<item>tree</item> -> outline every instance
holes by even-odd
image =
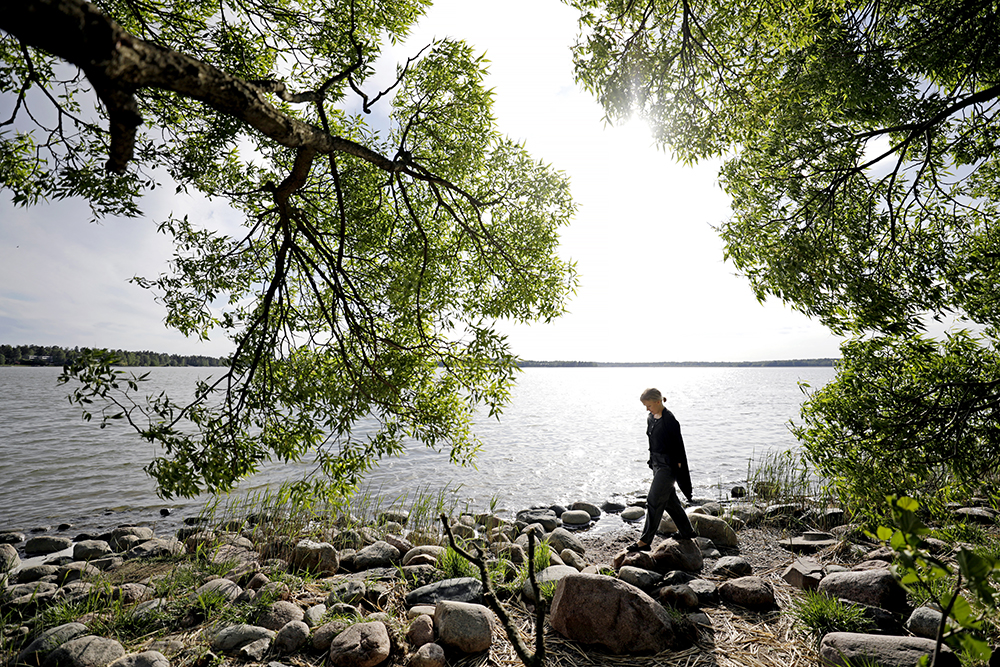
[[[496,131],[483,60],[461,41],[436,41],[398,67],[396,79],[386,91],[371,90],[373,63],[386,42],[400,41],[425,9],[426,0],[298,0],[207,3],[55,0],[26,0],[0,12],[0,85],[13,110],[0,135],[0,175],[17,205],[81,195],[96,215],[140,216],[141,195],[168,174],[177,191],[223,199],[246,216],[245,230],[232,238],[187,218],[169,217],[158,225],[177,244],[171,272],[135,279],[165,303],[167,324],[190,336],[227,335],[234,349],[227,371],[196,387],[194,401],[184,404],[165,396],[135,397],[143,379],[114,371],[110,353],[86,351],[66,369],[65,379],[82,381],[73,396],[85,406],[98,399],[100,419],[122,418],[163,450],[147,468],[165,497],[228,489],[267,460],[295,460],[313,454],[329,483],[302,484],[298,491],[347,492],[380,457],[400,452],[406,437],[449,451],[452,461],[466,462],[479,446],[468,425],[478,405],[497,415],[508,396],[516,360],[493,323],[500,318],[522,321],[557,317],[576,283],[573,267],[556,256],[557,232],[574,211],[566,179]],[[359,434],[353,425],[371,419],[378,428]]]
[[[866,412],[857,418],[879,429],[846,432],[848,442],[871,442],[897,431],[940,445],[925,462],[983,452],[994,472],[1000,461],[992,436],[952,455],[954,420],[971,425],[990,416],[1000,398],[1000,384],[983,384],[979,375],[915,373],[905,392],[917,402],[895,401],[895,413],[879,412],[849,377],[878,350],[890,352],[904,366],[917,362],[927,322],[957,317],[983,336],[941,341],[939,356],[950,356],[949,367],[971,372],[974,360],[993,364],[984,375],[996,377],[1000,368],[993,353],[1000,330],[1000,235],[995,221],[1000,193],[1000,159],[997,152],[1000,48],[1000,11],[988,2],[840,1],[753,3],[736,0],[566,0],[580,11],[581,34],[574,51],[577,78],[600,98],[610,121],[637,114],[649,122],[658,141],[685,162],[721,157],[720,181],[732,200],[732,217],[720,226],[727,257],[748,278],[759,299],[775,297],[856,341],[846,344],[840,378],[807,408],[812,424],[834,425],[839,415],[826,409],[835,404]],[[932,432],[904,428],[915,410],[936,409]],[[866,371],[875,386],[892,385],[893,364],[877,364]],[[957,382],[975,400],[943,406],[928,397],[962,394]],[[839,482],[858,472],[833,463],[826,471]],[[810,446],[842,425],[818,428],[805,443]]]

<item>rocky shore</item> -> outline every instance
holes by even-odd
[[[256,515],[217,524],[193,517],[174,533],[158,535],[146,526],[119,526],[99,534],[62,535],[0,532],[0,579],[4,580],[0,609],[0,664],[57,667],[197,667],[224,664],[349,667],[520,664],[507,630],[497,619],[498,600],[512,630],[530,648],[538,594],[548,601],[544,631],[549,665],[766,665],[847,664],[912,665],[931,650],[941,613],[929,607],[914,607],[889,570],[894,551],[870,542],[835,509],[697,501],[687,511],[700,537],[695,540],[660,539],[651,551],[631,552],[644,515],[641,497],[628,502],[528,508],[507,519],[493,514],[459,514],[448,519],[451,532],[469,550],[480,549],[492,575],[486,590],[475,569],[451,550],[440,526],[415,529],[407,511],[385,511],[366,522],[346,515],[305,520]],[[819,642],[788,612],[807,590],[819,590],[860,611],[870,629],[865,632],[829,632]],[[998,534],[998,514],[988,507],[956,508],[956,516]],[[538,591],[525,580],[529,533],[543,541],[536,567]],[[611,515],[619,522],[615,531],[592,529]],[[939,541],[933,546],[945,557],[955,546]],[[958,665],[957,657],[946,652],[938,665]],[[666,517],[659,528],[665,536],[676,529]]]

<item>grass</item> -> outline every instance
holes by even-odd
[[[824,593],[813,591],[807,591],[804,596],[794,600],[788,612],[797,623],[805,627],[815,640],[817,647],[823,636],[831,632],[856,632],[863,633],[874,629],[874,623],[864,615],[864,610],[859,606],[845,604],[838,599]]]

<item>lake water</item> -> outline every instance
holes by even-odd
[[[646,465],[645,411],[637,396],[649,385],[660,388],[681,424],[697,496],[714,498],[745,481],[749,457],[771,450],[784,450],[796,445],[786,423],[797,416],[803,397],[798,382],[818,388],[834,377],[833,368],[605,367],[597,368],[530,368],[521,373],[511,402],[499,421],[482,418],[476,428],[485,446],[474,468],[455,468],[444,455],[413,444],[402,457],[387,460],[371,474],[368,483],[390,497],[416,489],[446,489],[457,503],[484,510],[493,498],[499,508],[514,512],[535,503],[569,504],[580,499],[598,504],[612,495],[646,491],[651,475]],[[103,528],[127,521],[173,524],[202,506],[204,499],[162,501],[142,469],[157,452],[122,423],[104,429],[81,420],[79,409],[67,402],[68,387],[56,385],[59,368],[0,367],[0,529],[27,529],[67,522],[78,528]],[[221,372],[210,368],[125,369],[151,373],[151,388],[188,396],[195,379]],[[249,490],[300,477],[310,466],[271,465],[240,488]],[[172,518],[160,519],[160,508],[170,508]]]

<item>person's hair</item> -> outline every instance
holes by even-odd
[[[663,397],[661,393],[658,389],[654,388],[648,388],[644,390],[640,397],[640,401],[650,401],[655,400],[662,401]]]

